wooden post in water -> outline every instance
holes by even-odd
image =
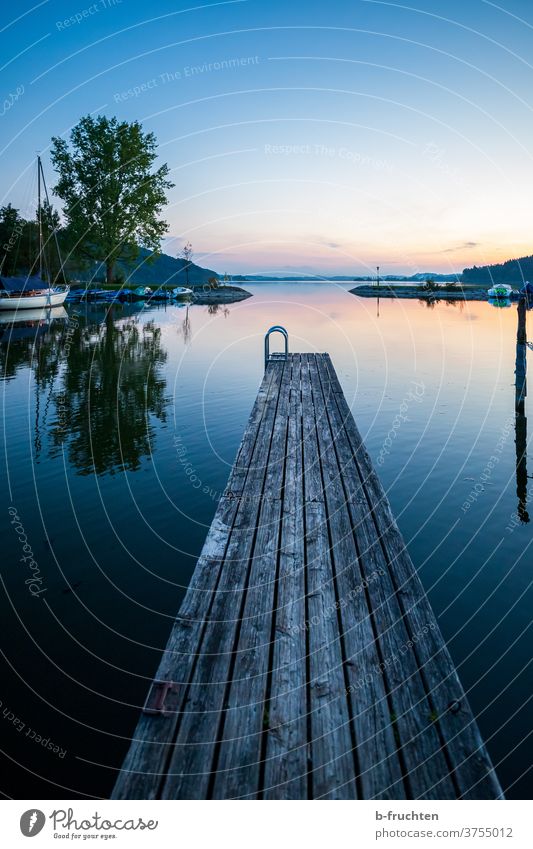
[[[527,506],[527,485],[528,481],[527,470],[527,419],[525,413],[525,400],[527,393],[527,365],[526,298],[521,298],[517,306],[518,318],[516,352],[515,379],[515,435],[516,457],[516,488],[518,500],[517,512],[521,522],[526,524],[530,521]]]

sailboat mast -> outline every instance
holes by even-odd
[[[41,203],[41,162],[39,154],[37,157],[38,183],[38,203],[37,210],[39,233],[39,278],[42,279],[43,261],[42,252],[43,254],[43,239],[42,226]]]
[[[51,220],[52,231],[57,252],[60,267],[60,271],[63,277],[64,283],[68,285],[59,243],[56,226],[54,224],[53,220]],[[42,165],[40,162],[40,170],[48,211],[52,212],[46,181]],[[50,289],[52,276],[50,270],[49,277],[49,287]]]

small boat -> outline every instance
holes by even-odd
[[[167,290],[161,287],[154,291],[149,300],[163,301],[171,299],[171,293]]]
[[[82,299],[86,291],[82,289],[71,289],[66,298],[64,302],[68,304],[71,303],[79,303]]]
[[[488,290],[488,298],[508,298],[512,291],[512,287],[508,285],[504,284],[497,284]]]
[[[153,291],[150,287],[141,286],[135,289],[133,293],[133,297],[137,300],[146,300],[151,298]]]
[[[38,275],[29,274],[25,277],[14,277],[0,276],[0,311],[15,311],[25,309],[51,308],[62,305],[68,296],[70,289],[66,282],[63,266],[56,234],[54,229],[54,236],[60,264],[60,269],[65,281],[65,286],[52,285],[49,279],[47,283],[43,279],[43,252],[44,248],[42,227],[41,202],[41,178],[43,183],[47,199],[48,195],[40,157],[37,157],[38,187],[37,218],[39,225]]]
[[[180,298],[189,296],[193,294],[192,289],[184,287],[177,287],[172,290],[172,296],[175,298]]]
[[[498,283],[487,292],[489,299],[504,300],[515,299],[520,297],[520,292],[505,283]]]
[[[132,289],[124,288],[118,291],[118,298],[121,302],[128,301],[132,301],[136,299],[135,293]]]
[[[105,290],[103,295],[101,296],[101,300],[108,302],[113,302],[119,300],[120,291],[116,290]]]
[[[105,298],[107,294],[107,290],[101,289],[87,289],[82,297],[82,299],[88,302],[96,301],[101,300]]]

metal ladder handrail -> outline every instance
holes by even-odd
[[[279,358],[280,354],[270,355],[270,335],[275,332],[281,333],[284,338],[284,342],[285,350],[283,359],[288,360],[288,349],[289,349],[288,332],[284,327],[277,325],[270,327],[265,335],[264,340],[265,370],[269,361],[274,357]]]

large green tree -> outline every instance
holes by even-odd
[[[85,116],[71,131],[70,144],[59,138],[52,138],[51,158],[60,178],[53,192],[64,201],[64,212],[73,249],[81,256],[105,264],[107,282],[112,282],[116,263],[120,260],[131,261],[137,256],[139,245],[157,253],[168,224],[159,217],[166,200],[166,193],[173,185],[168,179],[169,167],[165,164],[154,170],[154,165],[157,155],[157,143],[153,133],[145,133],[139,122],[119,122],[117,118]]]

